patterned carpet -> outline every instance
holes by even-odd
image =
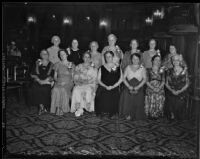
[[[6,106],[6,149],[8,154],[22,154],[27,156],[32,155],[74,155],[72,154],[81,155],[127,155],[150,156],[177,156],[185,158],[189,157],[194,159],[196,156],[196,143],[197,138],[195,121],[170,122],[164,119],[157,121],[145,120],[147,121],[127,121],[124,119],[118,118],[114,119],[104,118],[98,118],[93,114],[85,112],[83,116],[76,118],[74,114],[68,113],[63,116],[56,116],[48,113],[38,116],[36,108],[29,109],[24,103],[17,104],[15,100],[10,98]]]

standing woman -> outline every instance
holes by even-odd
[[[119,96],[120,98],[119,85],[121,84],[123,76],[122,77],[122,72],[119,66],[118,67],[113,63],[114,53],[111,51],[106,51],[104,55],[105,60],[105,64],[100,67],[98,74],[98,80],[99,86],[97,89],[95,101],[95,111],[97,116],[101,115],[105,113],[109,115],[111,117],[117,114],[118,114]]]
[[[76,66],[81,63],[83,62],[82,56],[83,58],[82,53],[79,48],[78,49],[79,44],[77,39],[73,39],[71,44],[71,48],[67,48],[67,51],[69,55],[68,58],[68,60],[74,64]]]
[[[121,61],[123,58],[123,53],[121,49],[120,49],[118,45],[117,44],[116,46],[117,38],[114,34],[110,34],[109,36],[108,34],[108,43],[109,45],[104,47],[102,51],[102,63],[105,64],[105,61],[104,56],[105,52],[110,51],[112,51],[114,53],[113,62],[113,63],[117,65],[117,66],[120,65]]]
[[[49,52],[49,61],[50,61],[54,64],[55,64],[60,61],[59,57],[58,56],[58,51],[60,50],[59,46],[61,41],[59,37],[57,36],[53,36],[51,40],[51,41],[53,44],[54,45],[50,47],[46,50]]]
[[[96,92],[97,80],[97,68],[91,66],[91,55],[89,52],[85,52],[83,56],[83,59],[84,63],[80,64],[77,66],[76,67],[74,75],[74,80],[75,86],[74,86],[72,94],[71,111],[73,114],[75,111],[75,116],[79,116],[83,114],[84,110],[83,109],[88,110],[86,111],[93,112],[94,110],[94,101]]]
[[[131,50],[125,52],[122,62],[121,67],[122,67],[122,71],[124,72],[126,67],[129,65],[133,64],[132,63],[130,56],[135,53],[139,53],[140,55],[140,50],[137,49],[139,45],[137,40],[136,39],[132,39],[130,43]]]
[[[93,66],[94,64],[94,67],[98,69],[102,64],[102,57],[101,53],[100,53],[97,51],[99,46],[97,42],[96,41],[92,41],[90,44],[90,46],[91,52],[90,50],[91,56],[91,61]]]
[[[167,72],[166,87],[168,91],[166,93],[166,105],[167,109],[169,112],[169,118],[172,119],[180,120],[184,118],[184,112],[186,104],[186,99],[187,101],[186,95],[187,97],[187,93],[186,91],[189,85],[188,72],[183,73],[184,71],[184,69],[181,64],[182,62],[182,58],[180,55],[176,55],[172,57],[172,60],[173,68],[169,69]]]
[[[41,59],[36,61],[36,66],[31,74],[31,76],[34,80],[29,90],[29,100],[31,103],[31,105],[38,106],[39,108],[38,114],[40,115],[44,112],[46,112],[50,110],[51,94],[51,81],[53,80],[52,75],[52,71],[53,65],[49,60],[49,55],[47,51],[46,50],[42,50],[40,53],[40,55]]]
[[[74,69],[74,65],[72,65],[72,63],[67,60],[67,56],[68,56],[65,50],[60,50],[58,53],[58,55],[61,61],[55,65],[55,69],[54,76],[55,84],[52,90],[51,101],[51,108],[50,112],[53,113],[55,113],[57,115],[62,115],[70,111],[69,102],[70,97],[71,99],[71,92],[73,85],[73,80],[72,78]]]
[[[147,68],[147,69],[152,67],[152,62],[151,61],[153,56],[157,54],[161,54],[159,52],[159,50],[155,50],[156,44],[156,40],[155,39],[151,39],[149,42],[149,50],[145,51],[144,51],[142,59],[143,61],[144,67]]]
[[[145,84],[146,80],[146,72],[145,68],[141,65],[141,60],[140,62],[141,57],[140,54],[136,53],[131,55],[132,64],[127,66],[124,73],[124,83],[126,87],[124,89],[121,95],[120,100],[120,114],[121,116],[125,116],[127,120],[136,119],[136,120],[140,120],[145,119],[144,104],[144,96],[143,85]]]
[[[161,63],[161,57],[158,55],[154,55],[152,58],[152,68],[147,70],[147,86],[145,98],[145,111],[146,115],[150,118],[158,118],[163,116],[163,110],[165,98],[164,83],[165,85],[165,78],[164,71],[163,73],[160,69]]]

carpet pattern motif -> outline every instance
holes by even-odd
[[[132,155],[165,156],[196,157],[196,143],[197,138],[195,121],[170,122],[163,119],[155,121],[150,120],[140,121],[130,121],[120,118],[112,119],[106,118],[99,118],[92,114],[85,112],[83,116],[76,118],[74,114],[68,113],[63,116],[57,116],[47,113],[40,116],[37,115],[37,109],[35,108],[29,109],[24,103],[18,104],[12,100],[9,100],[6,106],[6,148],[8,152],[14,154],[37,155],[66,155],[70,154],[93,155]]]

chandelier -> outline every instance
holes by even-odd
[[[152,25],[153,23],[153,18],[151,17],[152,18],[148,17],[145,19],[146,24],[148,25]]]

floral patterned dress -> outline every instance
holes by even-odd
[[[160,92],[156,92],[149,87],[147,86],[146,90],[145,101],[145,112],[148,117],[158,118],[163,116],[163,110],[165,99],[165,95],[164,86],[158,91]],[[147,72],[147,79],[150,84],[155,88],[157,88],[164,82],[165,78],[164,74],[158,73],[160,72],[155,73],[152,69],[148,69]]]
[[[177,95],[171,94],[173,93],[168,90],[167,89],[166,96],[166,105],[168,113],[173,113],[175,118],[179,120],[184,118],[184,112],[186,104],[187,96],[187,90],[184,91]],[[167,71],[167,77],[168,85],[174,90],[180,90],[185,86],[188,81],[189,84],[188,74],[187,70],[186,73],[183,74],[184,68],[182,71],[179,75],[176,74],[173,68],[172,68]]]
[[[173,56],[174,55],[170,53],[166,55],[162,63],[162,66],[164,66],[166,70],[171,69],[169,68],[173,68],[172,60],[171,59]],[[181,64],[184,69],[187,69],[187,65],[184,59],[183,60],[183,56],[182,59]]]
[[[82,114],[83,113],[83,109],[85,109],[90,112],[94,111],[94,103],[95,95],[97,84],[97,70],[95,67],[89,66],[88,67],[83,64],[80,64],[76,67],[74,77],[75,86],[73,89],[72,96],[71,109],[71,113],[75,112],[79,113],[77,114],[78,116]]]

